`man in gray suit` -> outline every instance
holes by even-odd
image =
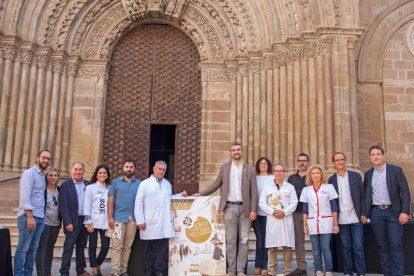
[[[247,263],[248,255],[248,240],[252,221],[256,219],[257,196],[256,173],[253,167],[243,162],[241,146],[239,143],[233,143],[230,150],[232,160],[222,165],[220,172],[216,180],[208,187],[197,195],[205,196],[211,194],[221,187],[221,196],[219,206],[219,212],[224,212],[224,218],[226,234],[226,248],[228,268],[227,276],[235,276],[237,270],[237,276],[245,276],[244,271]],[[239,236],[238,245],[236,244]]]

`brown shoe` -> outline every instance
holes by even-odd
[[[91,274],[86,271],[83,272],[79,274],[80,273],[76,274],[79,276],[90,276]]]
[[[255,267],[254,271],[254,275],[261,275],[261,268]]]
[[[261,271],[261,275],[264,276],[270,275],[268,273],[268,270],[264,269]]]
[[[302,270],[302,269],[297,268],[290,274],[293,275],[307,275],[307,274],[306,270]]]

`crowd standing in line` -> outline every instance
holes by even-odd
[[[363,226],[369,218],[378,244],[382,272],[387,276],[404,276],[403,225],[408,222],[410,209],[410,193],[407,181],[401,168],[385,162],[384,149],[378,145],[372,146],[368,152],[373,167],[365,173],[363,182],[360,174],[346,168],[346,155],[341,152],[334,152],[332,159],[336,172],[328,179],[324,168],[316,163],[309,168],[309,156],[303,152],[296,157],[297,171],[284,181],[286,169],[282,164],[272,165],[271,161],[265,157],[258,158],[255,168],[243,162],[241,144],[233,143],[230,149],[231,161],[223,164],[216,180],[204,190],[192,196],[206,196],[221,188],[219,211],[223,212],[226,232],[226,255],[228,267],[227,276],[244,276],[247,264],[249,231],[252,225],[258,239],[254,275],[277,275],[277,253],[280,247],[283,253],[283,275],[306,275],[304,240],[307,233],[310,237],[315,268],[315,275],[332,275],[333,267],[332,254],[329,245],[333,234],[340,234],[345,275],[354,275],[353,262],[358,275],[364,275],[366,270],[365,264]],[[108,254],[110,239],[112,243],[111,256],[112,276],[127,275],[129,257],[137,228],[144,243],[145,259],[145,275],[168,275],[168,240],[174,236],[171,219],[172,186],[164,177],[168,165],[163,161],[157,161],[153,168],[153,174],[142,182],[135,178],[135,162],[131,159],[125,160],[122,167],[123,175],[110,181],[110,171],[105,165],[96,166],[90,183],[84,179],[85,167],[82,162],[73,162],[70,178],[57,187],[59,172],[53,168],[46,171],[52,159],[51,153],[47,150],[41,150],[36,157],[36,164],[23,172],[20,181],[20,197],[17,222],[19,237],[14,260],[14,272],[15,276],[32,275],[35,261],[38,275],[50,275],[54,247],[62,223],[65,236],[60,274],[69,275],[72,253],[76,245],[76,275],[91,275],[86,271],[85,248],[89,237],[89,257],[93,275],[101,275],[100,266]],[[297,268],[292,272],[292,249],[296,252]],[[101,239],[101,247],[98,257],[96,252],[98,234]],[[175,196],[188,196],[185,190]],[[105,230],[109,230],[111,238],[105,237]]]

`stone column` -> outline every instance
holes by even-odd
[[[266,78],[267,76],[266,71],[262,66],[262,70],[260,73],[260,123],[259,121],[260,129],[260,139],[259,143],[260,151],[259,156],[266,156],[267,142],[268,137],[267,134],[267,124],[269,123],[267,120],[268,109],[267,108],[267,83]],[[258,158],[254,160],[257,161]]]
[[[68,78],[67,66],[66,62],[68,61],[66,59],[64,64],[63,64],[61,77],[60,82],[60,87],[58,115],[57,119],[56,128],[56,141],[54,149],[54,166],[60,169],[62,165],[63,133],[63,128],[66,103],[67,82]]]
[[[32,109],[28,105],[29,85],[31,78],[31,66],[35,52],[31,45],[24,47],[21,50],[22,74],[20,80],[20,87],[19,98],[15,131],[15,141],[13,151],[13,163],[12,165],[13,171],[19,171],[23,168],[26,166],[22,163],[22,155],[26,152],[23,152],[23,146],[25,142],[25,129],[27,128],[25,115],[28,114],[32,115]]]
[[[47,148],[51,150],[55,150],[55,141],[57,129],[57,121],[58,113],[60,109],[60,101],[59,101],[61,90],[60,92],[61,84],[61,75],[65,60],[64,59],[66,58],[61,55],[57,55],[52,57],[52,66],[53,78],[51,101],[49,117],[48,129],[46,130],[47,134]],[[52,163],[56,166],[55,162]]]
[[[38,68],[38,73],[36,91],[35,104],[35,108],[33,116],[33,127],[31,143],[31,152],[30,156],[31,164],[34,162],[38,151],[40,150],[40,139],[42,122],[43,118],[43,114],[44,104],[46,100],[44,96],[45,91],[46,69],[48,67],[51,57],[51,50],[48,48],[44,48],[37,52],[36,57]]]
[[[286,163],[287,168],[292,169],[294,168],[295,144],[295,139],[294,135],[295,131],[294,126],[294,67],[292,64],[288,64],[286,70],[287,68],[287,107],[286,105],[287,111],[287,165]],[[282,109],[281,112],[282,114]]]
[[[24,131],[24,137],[22,161],[22,168],[28,168],[30,165],[31,143],[33,126],[34,122],[33,118],[35,106],[36,93],[37,83],[38,72],[37,65],[35,61],[33,61],[30,70],[30,78],[28,94],[27,103],[27,111],[24,115],[25,117],[23,120],[25,121],[24,126],[25,124]]]
[[[254,161],[254,108],[254,69],[252,65],[253,64],[249,64],[248,90],[248,109],[246,109],[248,114],[248,150],[246,158],[246,159],[251,165]]]
[[[316,56],[316,86],[317,108],[317,131],[318,143],[317,142],[318,149],[318,157],[316,162],[324,166],[325,164],[326,156],[325,151],[326,147],[325,130],[325,111],[324,80],[325,78],[324,73],[324,67],[323,56]]]
[[[80,61],[79,57],[74,56],[68,59],[67,68],[67,80],[66,101],[64,113],[63,126],[63,138],[62,147],[61,170],[67,172],[68,172],[70,168],[69,159],[69,150],[71,131],[71,124],[73,100],[74,86],[74,80],[78,70]]]
[[[21,137],[15,137],[15,129],[16,119],[18,104],[20,85],[21,77],[20,53],[19,53],[14,63],[13,71],[12,88],[10,98],[8,105],[9,110],[8,112],[6,144],[5,143],[4,170],[10,171],[12,168],[12,160],[14,143],[16,138],[17,142],[20,142]]]
[[[333,153],[334,148],[333,137],[333,118],[332,87],[332,67],[331,54],[325,54],[323,59],[324,63],[323,67],[324,69],[324,87],[325,109],[325,116],[326,120],[325,124],[326,126],[325,133],[326,141],[325,160],[325,164],[331,164],[330,159]]]
[[[240,72],[242,79],[242,109],[243,111],[241,115],[242,118],[241,123],[242,144],[243,148],[244,158],[247,158],[249,140],[248,142],[249,132],[249,118],[248,114],[249,106],[249,84],[248,86],[249,80],[249,72],[248,67],[246,63],[244,63],[240,65]]]
[[[237,73],[236,71],[237,77],[237,92],[236,90],[237,95],[237,99],[236,110],[237,114],[236,123],[237,127],[236,128],[236,141],[237,141],[243,145],[242,138],[242,120],[243,114],[245,111],[243,109],[243,76],[240,72],[239,68],[237,66]]]
[[[274,159],[274,109],[275,106],[273,97],[274,93],[273,72],[273,55],[267,54],[264,60],[264,70],[263,74],[265,77],[265,82],[264,86],[266,87],[266,99],[265,103],[267,112],[264,114],[266,123],[264,126],[264,130],[266,133],[266,138],[263,142],[266,146],[266,152],[262,154],[268,158],[273,161]],[[275,130],[278,131],[278,129]]]
[[[337,43],[334,48],[333,52],[331,56],[331,61],[332,83],[331,85],[332,89],[332,110],[333,122],[333,151],[343,151],[343,145],[342,140],[343,134],[342,130],[343,124],[342,118],[343,114],[342,109],[342,103],[343,99],[341,94],[340,67],[340,49]],[[328,164],[332,163],[327,160]],[[327,94],[328,98],[331,95]],[[329,158],[331,155],[326,156]]]
[[[254,164],[259,157],[260,153],[260,147],[261,125],[260,121],[261,115],[260,117],[261,109],[261,83],[260,70],[261,65],[259,61],[255,61],[252,63],[253,75],[253,100],[252,98],[253,105],[251,110],[249,110],[249,114],[251,111],[253,114],[253,139],[254,153],[252,157],[253,158],[249,158],[249,163]]]
[[[281,141],[280,134],[282,130],[281,127],[281,118],[280,113],[281,103],[280,88],[281,90],[280,79],[280,70],[278,66],[271,73],[273,76],[273,112],[269,114],[273,121],[273,139],[272,143],[273,147],[273,157],[272,161],[274,162],[281,163],[281,146],[280,148]]]
[[[318,128],[317,121],[318,123],[317,110],[317,102],[318,102],[316,94],[316,66],[314,57],[310,57],[307,64],[308,78],[309,105],[309,138],[310,136],[309,143],[309,151],[311,164],[314,164],[318,162]],[[321,101],[322,99],[318,100]]]
[[[294,149],[293,158],[302,151],[302,122],[302,118],[301,114],[303,111],[301,100],[301,75],[300,62],[296,60],[293,65],[293,103],[294,109],[293,107],[294,129]]]
[[[349,83],[350,105],[350,110],[351,130],[352,152],[352,159],[348,158],[348,162],[352,162],[353,166],[359,166],[359,157],[358,159],[359,152],[359,148],[358,137],[358,121],[357,98],[356,87],[357,83],[355,58],[354,54],[355,50],[355,46],[357,42],[356,38],[348,40],[348,52],[349,74]]]
[[[52,100],[52,91],[54,83],[53,70],[53,59],[47,68],[46,73],[45,88],[44,99],[43,97],[44,103],[42,117],[41,127],[40,142],[40,146],[42,149],[44,148],[48,149],[48,135],[50,124],[50,120]]]
[[[0,105],[0,164],[3,165],[4,163],[4,156],[6,141],[7,112],[8,111],[10,96],[12,88],[12,82],[14,62],[16,57],[18,53],[17,45],[13,42],[3,42],[1,53],[2,58],[5,60],[4,71],[2,85],[2,89]]]
[[[288,110],[288,91],[287,66],[283,65],[279,68],[280,74],[279,80],[280,86],[279,98],[280,100],[279,104],[280,110],[278,115],[280,123],[280,150],[279,159],[282,164],[288,168]]]
[[[307,60],[302,60],[300,64],[301,70],[300,68],[301,86],[301,122],[302,128],[301,126],[302,137],[301,152],[306,152],[304,153],[310,154],[309,143],[310,143],[309,138],[309,130],[310,126],[309,115],[309,101],[308,92],[309,94],[308,86],[309,88],[308,81],[308,64]]]
[[[238,84],[237,79],[237,68],[235,64],[232,64],[232,65],[228,67],[228,70],[230,78],[230,90],[231,100],[230,102],[231,106],[230,108],[231,112],[230,116],[231,116],[230,140],[233,142],[237,141],[237,119],[239,116],[239,114],[237,110],[237,103],[239,99],[238,100],[237,89],[238,89],[237,84]]]

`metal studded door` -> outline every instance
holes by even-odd
[[[200,60],[196,47],[186,35],[174,27],[163,25],[142,25],[125,36],[116,47],[112,56],[106,98],[103,153],[103,162],[108,165],[113,175],[121,175],[123,159],[131,158],[137,161],[137,175],[141,180],[147,177],[149,164],[150,128],[151,124],[176,124],[175,169],[175,190],[186,189],[192,190],[197,188],[199,177],[201,118],[201,86],[200,73],[197,66]]]

